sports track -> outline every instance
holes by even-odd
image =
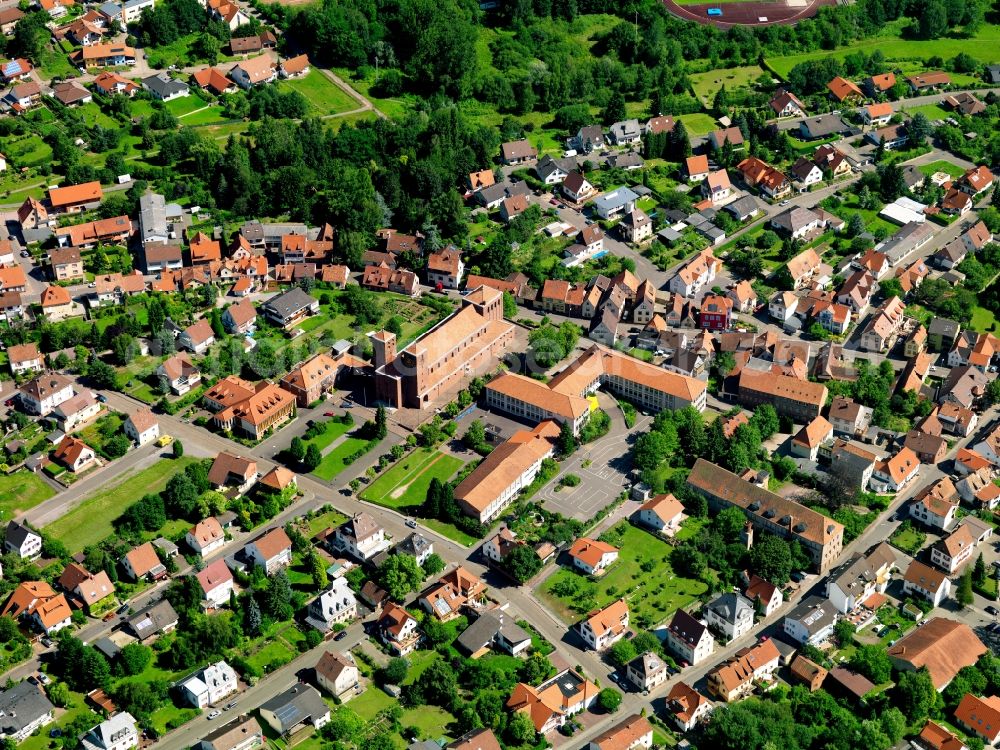
[[[722,2],[691,5],[681,5],[673,0],[662,0],[668,10],[680,18],[714,26],[724,29],[737,25],[759,26],[777,24],[792,24],[802,19],[814,16],[823,5],[837,5],[839,0],[783,0],[779,2]],[[722,17],[712,17],[707,15],[707,9],[716,7],[722,9]]]

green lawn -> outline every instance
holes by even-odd
[[[930,176],[937,172],[944,172],[955,178],[961,177],[965,170],[952,162],[945,160],[937,160],[917,168],[925,175]]]
[[[306,526],[306,535],[309,539],[321,531],[329,527],[334,527],[338,526],[347,520],[347,516],[332,508],[331,510],[316,516],[309,520]]]
[[[899,527],[891,536],[889,540],[890,544],[907,553],[914,555],[921,549],[926,539],[926,534],[914,527],[908,528]]]
[[[707,584],[675,575],[669,563],[670,547],[667,543],[629,524],[623,536],[618,560],[604,576],[594,582],[568,568],[559,569],[539,585],[537,591],[559,616],[568,623],[576,622],[589,610],[605,606],[619,597],[625,596],[637,627],[652,627],[670,617],[675,610],[687,606],[707,590]],[[565,593],[556,594],[552,590],[554,586],[567,589]],[[644,562],[648,571],[642,570]]]
[[[209,106],[209,104],[193,93],[187,96],[178,98],[164,103],[165,109],[176,117],[180,118],[186,115]]]
[[[690,135],[697,136],[705,135],[714,130],[718,127],[713,118],[706,114],[702,113],[681,114],[676,118],[684,123],[685,127]]]
[[[809,60],[835,56],[841,58],[855,52],[870,53],[872,49],[879,49],[889,62],[910,61],[918,62],[933,56],[949,59],[961,53],[966,53],[979,60],[993,60],[1000,41],[1000,25],[985,23],[970,39],[946,38],[931,40],[905,40],[900,38],[899,32],[902,23],[886,24],[884,35],[880,38],[868,39],[832,52],[820,51],[770,58],[766,61],[780,75],[785,77],[794,65]]]
[[[113,522],[128,506],[148,493],[162,491],[170,477],[198,459],[191,457],[184,457],[180,459],[164,459],[141,471],[129,473],[106,484],[62,517],[45,527],[45,531],[54,538],[64,543],[71,553],[97,543],[113,533]]]
[[[50,498],[55,494],[55,490],[37,475],[25,470],[21,470],[10,474],[0,474],[0,520],[6,521]]]
[[[428,528],[437,532],[463,546],[469,547],[480,542],[480,539],[464,532],[451,524],[434,519],[421,519],[420,523]]]
[[[90,717],[95,725],[102,719],[86,705],[86,697],[81,693],[70,691],[71,698],[66,710],[54,723],[50,724],[26,739],[17,746],[19,750],[45,750],[62,747],[58,740],[49,737],[50,731],[54,728],[66,728],[75,720],[83,716]]]
[[[181,708],[169,703],[155,712],[150,716],[150,723],[159,735],[166,733],[170,729],[175,728],[193,719],[201,714],[200,710],[187,707]]]
[[[971,321],[971,328],[980,332],[986,332],[994,330],[996,323],[995,315],[992,311],[980,306],[976,306],[973,310]]]
[[[907,108],[903,111],[911,117],[917,113],[921,113],[931,121],[945,119],[950,116],[949,112],[945,110],[940,106],[935,104],[930,104],[911,108]]]
[[[735,89],[751,85],[763,74],[763,70],[757,65],[721,69],[717,69],[689,75],[695,95],[707,106],[711,105],[716,94],[724,84],[729,93]],[[687,0],[691,2],[703,2],[703,0]],[[682,4],[686,0],[679,0]]]
[[[298,91],[308,102],[310,106],[310,114],[316,116],[322,116],[355,110],[360,106],[358,102],[331,81],[319,69],[313,68],[306,76],[294,79],[280,81],[278,85],[279,89],[285,91],[289,90]]]
[[[355,453],[368,442],[360,437],[349,437],[325,456],[320,464],[311,474],[325,481],[330,481],[349,465],[344,463],[343,459]]]
[[[462,461],[456,457],[435,450],[421,449],[404,457],[359,494],[361,498],[383,506],[400,509],[422,504],[426,496],[431,480],[435,477],[444,482],[450,479],[463,465]]]

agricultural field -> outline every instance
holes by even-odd
[[[114,533],[113,522],[131,504],[146,494],[162,491],[170,477],[181,471],[189,464],[198,460],[190,456],[177,459],[163,459],[147,469],[131,472],[113,479],[63,516],[44,528],[48,535],[64,543],[72,554],[102,540]]]

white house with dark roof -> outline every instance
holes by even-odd
[[[739,638],[752,629],[754,620],[754,607],[752,602],[741,594],[730,592],[725,592],[707,605],[704,610],[704,615],[708,625],[720,633],[730,641]]]
[[[312,601],[307,608],[307,622],[322,632],[330,632],[336,625],[349,622],[357,616],[357,601],[346,579],[342,577],[333,580],[328,588]]]
[[[41,555],[43,541],[41,536],[23,524],[16,521],[10,521],[7,525],[5,534],[4,545],[5,552],[15,554],[21,559],[34,559]]]
[[[682,609],[677,609],[667,629],[666,643],[669,648],[686,663],[693,666],[704,661],[710,657],[715,647],[715,641],[710,632],[707,623],[701,621]]]
[[[389,548],[390,542],[386,537],[385,530],[371,515],[365,512],[360,512],[336,529],[333,545],[336,549],[343,551],[362,561],[366,561]]]

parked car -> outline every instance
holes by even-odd
[[[417,524],[415,520],[412,518],[407,518],[405,521],[405,525],[410,528],[414,528],[413,529],[417,528]]]
[[[209,713],[207,717],[210,720],[216,718],[222,714],[221,710],[216,709]]]
[[[992,605],[985,607],[985,612],[995,617],[1000,616],[1000,610],[995,606]]]
[[[342,640],[347,637],[348,634],[346,630],[344,630],[337,633],[334,637],[333,641],[338,641]]]

